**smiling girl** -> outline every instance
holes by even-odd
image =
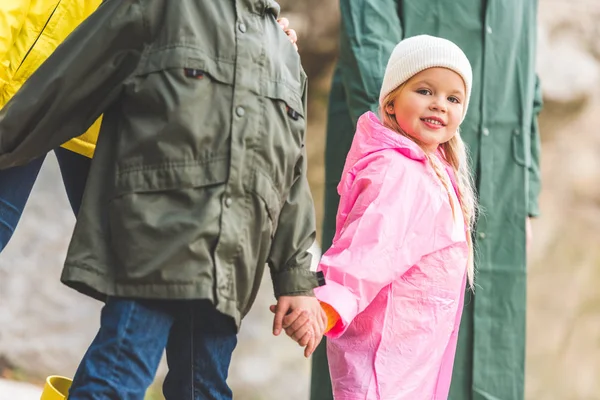
[[[472,81],[471,66],[462,50],[448,40],[424,35],[405,39],[396,46],[387,65],[380,96],[381,121],[371,111],[361,116],[338,188],[341,197],[332,247],[322,257],[319,268],[325,274],[327,285],[314,290],[329,318],[328,355],[335,399],[339,400],[376,399],[447,399],[466,282],[473,286],[473,253],[470,235],[475,213],[475,204],[464,144],[457,130],[467,111]]]

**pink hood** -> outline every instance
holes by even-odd
[[[380,151],[388,149],[392,149],[410,159],[423,162],[426,162],[426,156],[424,152],[416,143],[402,135],[395,132],[383,126],[377,116],[372,112],[367,112],[359,118],[357,125],[357,130],[350,150],[347,156],[340,183],[338,185],[338,194],[341,194],[343,185],[352,184],[353,178],[349,173],[359,161],[367,156]],[[450,167],[447,167],[447,171],[451,179],[452,184],[456,187],[456,183],[454,174]]]
[[[342,185],[353,179],[348,174],[360,160],[373,153],[388,149],[392,149],[402,154],[408,158],[424,162],[426,158],[424,151],[413,141],[383,126],[376,115],[372,112],[367,112],[360,117],[357,124],[357,130],[350,150],[347,156],[340,184],[338,186],[338,193],[340,193]]]

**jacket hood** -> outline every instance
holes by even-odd
[[[351,148],[347,156],[338,191],[340,187],[348,178],[348,174],[359,161],[370,154],[385,150],[392,149],[413,160],[425,161],[427,159],[425,153],[416,143],[402,135],[384,126],[379,119],[373,112],[370,111],[365,113],[358,119],[356,131]]]

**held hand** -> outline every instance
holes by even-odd
[[[283,328],[291,338],[305,348],[304,355],[308,358],[314,351],[321,340],[326,326],[326,317],[320,306],[316,298],[308,296],[281,296],[278,300],[277,305],[273,305],[269,308],[275,314],[273,328],[273,334],[278,336]]]
[[[297,40],[297,35],[295,30],[290,28],[289,27],[289,20],[286,18],[281,18],[277,20],[277,21],[283,30],[286,34],[296,50],[297,51],[298,51]]]

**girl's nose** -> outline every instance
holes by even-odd
[[[447,111],[447,107],[445,106],[444,102],[439,99],[435,98],[431,103],[430,105],[430,109],[433,111],[445,112]]]

